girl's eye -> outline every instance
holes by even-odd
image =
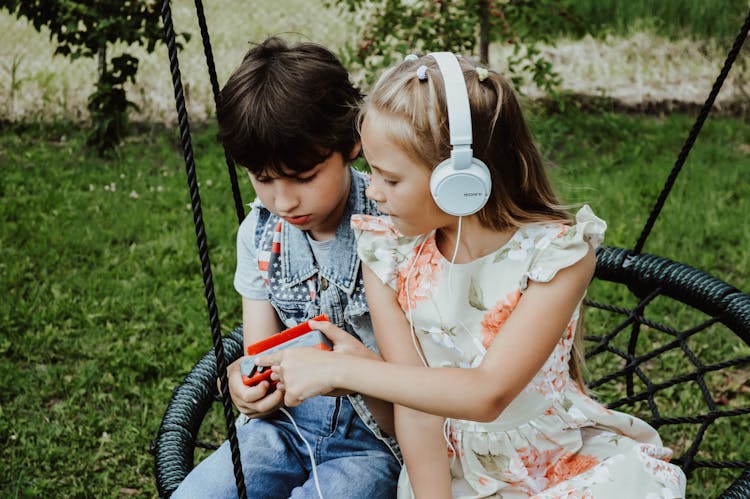
[[[271,182],[272,179],[268,177],[264,177],[256,176],[255,179],[255,181],[262,184],[266,184],[270,182]]]
[[[395,186],[398,182],[398,181],[387,179],[383,179],[383,182],[387,185],[391,186]]]

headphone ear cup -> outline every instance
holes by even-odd
[[[471,164],[468,168],[456,169],[450,157],[439,164],[433,171],[430,178],[430,188],[433,199],[441,210],[451,215],[458,216],[467,216],[478,212],[486,203],[489,197],[492,183],[488,167],[479,159],[473,158]]]

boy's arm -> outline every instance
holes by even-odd
[[[412,488],[416,497],[451,498],[451,483],[447,447],[443,435],[444,418],[432,415],[394,404],[395,435],[403,454]],[[382,282],[370,269],[363,265],[363,272],[366,294],[378,346],[385,360],[392,363],[419,366],[423,365],[412,341],[410,327],[402,309],[398,304],[394,291]]]
[[[282,330],[283,326],[268,298],[268,290],[259,267],[256,243],[256,231],[260,210],[253,208],[241,224],[237,233],[236,246],[237,265],[234,280],[234,288],[242,296],[243,354],[248,346]],[[229,389],[234,405],[244,414],[250,417],[262,417],[274,411],[280,406],[282,399],[281,393],[273,392],[266,397],[270,384],[266,381],[251,387],[243,385],[240,368],[241,358],[228,366]]]
[[[284,326],[281,322],[274,308],[268,300],[256,300],[243,297],[242,302],[243,334],[244,345],[242,351],[246,351],[248,346],[266,338],[283,330]]]
[[[247,386],[243,383],[240,368],[241,357],[227,367],[229,390],[233,402],[240,412],[250,417],[263,417],[275,411],[283,403],[283,391],[277,390],[268,394],[270,383],[266,380],[254,386]],[[282,330],[283,326],[270,302],[265,300],[253,300],[243,297],[242,301],[243,317],[243,352],[245,352],[248,346]]]

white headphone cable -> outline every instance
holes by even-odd
[[[406,294],[409,317],[408,321],[410,326],[410,332],[413,345],[421,361],[426,368],[428,364],[421,351],[421,350],[417,344],[416,333],[413,321],[413,315],[411,303],[411,297],[409,291],[409,281],[413,269],[419,257],[430,234],[424,236],[417,253],[414,258],[407,272],[405,283],[405,294]]]
[[[315,485],[318,495],[320,499],[324,499],[320,486],[316,467],[316,463],[314,458],[312,449],[308,442],[303,436],[300,431],[295,421],[289,412],[284,408],[282,407],[278,409],[285,414],[291,422],[298,435],[301,439],[305,445],[308,451],[310,458],[312,466],[312,472]]]
[[[453,285],[452,278],[452,273],[459,246],[461,236],[462,228],[462,216],[459,215],[457,236],[451,261],[451,265],[449,268],[448,287],[452,289]],[[459,315],[457,318],[458,324],[471,336],[471,332],[469,328],[464,324]]]
[[[413,322],[413,315],[409,290],[409,281],[413,269],[420,255],[429,236],[429,234],[423,238],[417,253],[408,270],[405,281],[405,290],[409,315],[410,330],[412,342],[417,353],[424,366],[428,368],[428,364],[416,342],[416,334]],[[462,223],[462,217],[459,217],[457,238],[449,269],[448,287],[452,287],[452,269],[458,250],[460,239]],[[456,451],[449,437],[450,427],[450,418],[445,418],[443,425],[443,437],[447,445],[452,451],[452,461],[455,461]],[[461,323],[462,327],[467,328]]]

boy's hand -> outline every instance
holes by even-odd
[[[282,391],[278,390],[268,393],[270,386],[269,381],[263,381],[254,386],[248,386],[243,383],[240,368],[240,358],[229,365],[227,370],[229,390],[232,401],[240,412],[251,418],[262,418],[274,412],[282,405],[284,395]]]

